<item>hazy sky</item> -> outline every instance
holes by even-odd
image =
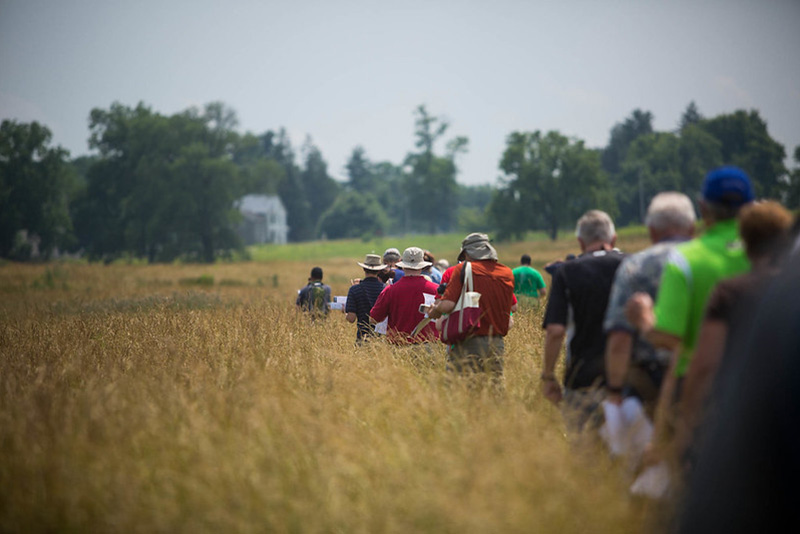
[[[167,115],[219,99],[237,112],[242,133],[286,127],[297,149],[308,134],[326,157],[331,175],[344,179],[343,168],[354,146],[363,145],[370,160],[400,162],[413,147],[414,109],[424,103],[431,114],[445,117],[452,123],[447,138],[462,134],[470,139],[469,152],[459,160],[461,183],[494,183],[506,136],[514,130],[557,130],[598,147],[606,145],[611,127],[637,107],[654,113],[656,130],[673,130],[688,103],[694,100],[705,117],[747,108],[759,110],[773,136],[791,153],[800,142],[800,0],[760,0],[474,1],[239,1],[162,0],[158,1],[0,0],[0,118],[43,122],[54,132],[54,142],[70,150],[73,156],[88,153],[88,114],[93,107],[108,108],[115,100],[133,107],[140,101]]]

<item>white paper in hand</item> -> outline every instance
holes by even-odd
[[[605,418],[605,422],[599,431],[601,436],[609,447],[611,454],[615,456],[628,456],[637,457],[641,455],[644,449],[651,439],[653,434],[653,426],[647,417],[639,400],[633,397],[628,397],[619,405],[606,401],[602,403]]]
[[[380,322],[375,325],[375,332],[379,333],[380,334],[386,335],[387,331],[388,321],[388,316],[387,318]]]
[[[633,483],[630,488],[630,492],[635,495],[657,499],[661,499],[666,496],[669,488],[670,482],[669,471],[666,462],[661,462],[644,470]]]

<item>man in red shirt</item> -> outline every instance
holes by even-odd
[[[373,321],[380,322],[388,317],[387,332],[387,338],[390,342],[401,345],[422,343],[438,339],[440,335],[432,322],[427,325],[412,339],[411,333],[424,317],[420,310],[420,305],[425,304],[425,294],[429,294],[431,301],[436,294],[438,286],[422,276],[422,270],[432,263],[424,260],[424,251],[416,247],[410,247],[404,251],[401,262],[396,265],[404,270],[403,277],[383,290],[370,312]]]
[[[436,318],[454,309],[462,290],[463,283],[462,276],[465,263],[470,262],[472,266],[474,291],[480,293],[479,307],[481,311],[480,325],[467,339],[452,346],[448,353],[448,367],[460,373],[469,372],[488,372],[496,379],[501,379],[503,374],[504,337],[508,332],[510,325],[510,313],[516,309],[514,294],[514,280],[512,270],[498,261],[496,250],[492,247],[486,234],[471,233],[462,242],[462,250],[459,258],[464,255],[464,262],[455,266],[442,298],[430,312],[429,316]]]

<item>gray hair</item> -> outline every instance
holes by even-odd
[[[578,220],[576,228],[576,235],[585,245],[589,245],[598,242],[610,244],[615,236],[615,226],[610,216],[605,212],[598,210],[589,210]]]
[[[694,227],[696,220],[696,215],[692,202],[688,196],[679,192],[663,192],[655,196],[652,200],[648,208],[645,220],[645,225],[658,231],[673,230],[689,230]]]

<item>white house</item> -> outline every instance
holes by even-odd
[[[288,236],[287,214],[279,196],[255,195],[246,195],[237,201],[237,207],[242,214],[243,218],[239,228],[239,234],[246,245],[265,243],[286,244]]]

